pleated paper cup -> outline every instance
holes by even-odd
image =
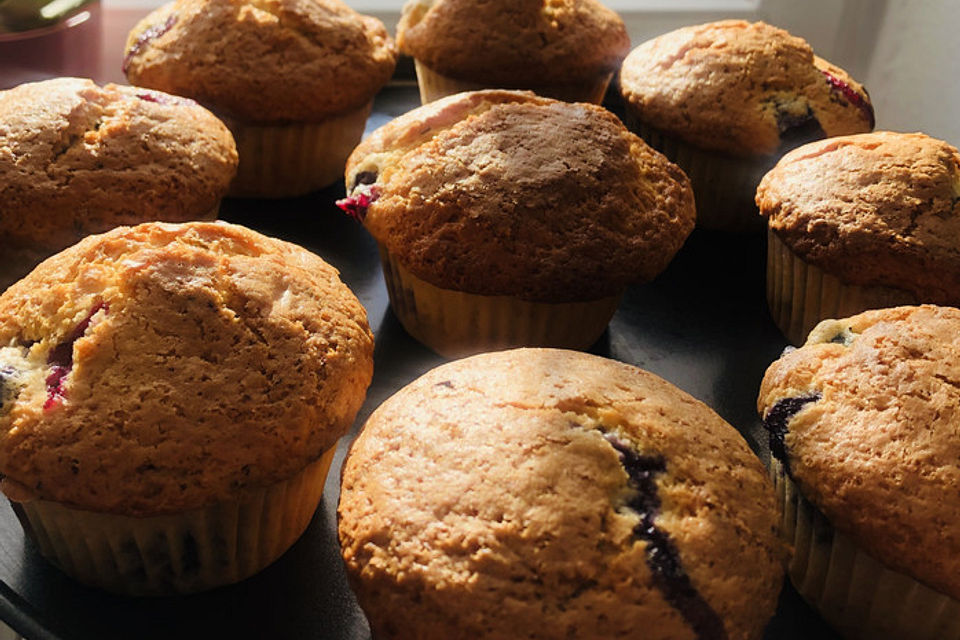
[[[342,179],[347,158],[361,139],[372,105],[372,101],[358,109],[332,117],[317,123],[296,123],[277,125],[255,125],[224,119],[234,136],[239,156],[239,167],[228,195],[239,197],[277,198],[298,196],[318,190]]]
[[[401,265],[381,246],[380,253],[391,306],[395,314],[409,334],[442,356],[457,357],[483,352],[525,346],[553,347],[583,350],[592,345],[604,332],[620,301],[622,294],[585,302],[555,303],[532,302],[509,296],[491,296],[472,294],[437,287],[418,278]]]
[[[236,499],[181,513],[142,517],[88,511],[45,500],[11,501],[15,512],[42,555],[74,579],[121,595],[152,596],[193,593],[236,582],[255,574],[276,560],[302,535],[319,504],[335,447],[293,477],[262,489],[244,489]]]
[[[774,231],[768,229],[767,280],[767,299],[772,318],[791,344],[802,345],[810,332],[821,320],[847,317],[872,309],[917,304],[918,300],[910,292],[890,287],[849,285],[819,268],[802,260],[788,248]]]
[[[835,529],[822,513],[801,495],[797,487],[778,461],[772,459],[771,466],[777,498],[783,508],[782,535],[795,550],[788,568],[790,579],[800,595],[845,637],[854,640],[900,639],[921,640],[960,640],[960,602],[930,588],[909,576],[890,569],[861,549],[851,537]]]
[[[763,176],[775,165],[777,158],[773,156],[746,158],[700,149],[677,138],[644,124],[627,108],[626,125],[646,142],[680,167],[689,178],[694,191],[697,213],[697,226],[701,228],[737,232],[757,232],[763,230],[763,219],[760,215],[754,200],[757,187]]]
[[[444,97],[467,91],[473,91],[485,89],[494,89],[517,88],[478,83],[456,79],[436,72],[415,59],[415,65],[422,105]],[[594,81],[546,84],[537,86],[523,87],[543,96],[571,102],[585,102],[601,104],[614,74],[608,73]]]

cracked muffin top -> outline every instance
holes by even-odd
[[[799,257],[850,284],[890,286],[913,293],[918,301],[954,305],[960,304],[960,154],[951,144],[917,133],[879,132],[831,139],[805,145],[784,156],[760,183],[755,200],[770,229]]]
[[[740,435],[705,405],[661,379],[629,365],[578,352],[547,349],[520,349],[474,356],[433,369],[383,403],[369,419],[345,460],[339,509],[339,539],[350,579],[377,638],[636,638],[639,629],[648,639],[758,639],[774,610],[782,582],[784,550],[776,534],[777,509],[768,475]]]
[[[846,319],[822,321],[811,333],[804,347],[785,354],[768,369],[759,392],[758,409],[771,433],[771,450],[781,459],[806,498],[816,505],[837,529],[849,535],[878,561],[954,598],[960,598],[960,466],[960,341],[960,309],[925,305],[869,311]]]
[[[194,98],[220,114],[248,122],[269,123],[315,121],[364,106],[391,77],[397,60],[394,43],[379,20],[357,13],[338,0],[178,0],[160,7],[138,23],[128,36],[122,68],[132,83]]]
[[[472,0],[410,0],[405,4],[397,30],[398,45],[401,51],[425,64],[434,71],[450,77],[511,88],[526,88],[543,84],[584,81],[615,71],[629,50],[630,42],[623,22],[618,15],[595,0],[499,0],[484,2]]]
[[[379,128],[355,149],[346,166],[348,198],[339,204],[361,220],[378,242],[416,276],[438,287],[484,295],[510,295],[531,301],[558,302],[595,299],[619,293],[628,283],[649,281],[667,266],[694,226],[693,193],[685,173],[628,131],[612,113],[591,104],[559,102],[524,92],[494,90],[457,94],[416,109]]]
[[[4,204],[0,222],[0,240],[8,247],[27,247],[36,251],[39,260],[74,243],[87,234],[102,232],[119,225],[158,220],[175,222],[215,217],[217,207],[237,169],[237,154],[232,135],[216,117],[192,101],[144,89],[110,84],[102,88],[87,79],[60,78],[19,86],[0,93],[0,200]]]
[[[634,49],[627,57],[620,72],[620,86],[627,106],[644,123],[698,147],[743,156],[774,154],[808,141],[833,136],[869,132],[874,126],[873,108],[866,90],[841,69],[816,56],[806,41],[765,23],[729,20],[682,28],[655,38]]]
[[[3,492],[18,501],[40,498],[95,511],[139,515],[179,512],[224,500],[245,487],[261,487],[286,479],[320,456],[350,427],[371,379],[373,345],[364,310],[330,265],[302,248],[226,223],[146,224],[92,236],[49,259],[0,296],[0,469]]]

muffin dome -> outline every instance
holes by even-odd
[[[347,164],[346,178],[349,197],[342,205],[362,219],[371,234],[413,274],[435,286],[480,295],[509,295],[531,301],[558,302],[594,299],[619,293],[628,283],[648,281],[665,268],[694,226],[693,194],[684,173],[624,128],[614,115],[594,105],[565,103],[535,96],[529,92],[481,91],[452,96],[411,111],[377,130],[354,150]]]
[[[957,305],[960,301],[960,155],[955,147],[922,134],[878,132],[820,141],[803,146],[784,156],[774,169],[763,178],[755,199],[772,232],[797,256],[850,284],[892,287],[911,293],[918,302]]]
[[[237,168],[237,154],[232,135],[216,117],[192,101],[144,89],[114,85],[100,87],[86,79],[60,78],[20,86],[0,93],[0,199],[4,211],[0,217],[0,238],[6,254],[0,261],[6,263],[12,254],[23,253],[24,260],[10,281],[23,276],[42,259],[92,233],[99,233],[120,225],[155,220],[176,222],[215,217],[217,208]]]
[[[876,560],[956,599],[960,597],[960,501],[956,489],[960,480],[960,436],[957,429],[960,418],[960,309],[922,305],[870,311],[841,321],[829,320],[818,325],[802,348],[785,354],[767,370],[757,405],[772,434],[771,450],[780,458],[806,498],[822,511],[837,530],[849,535]]]
[[[776,513],[772,489],[762,466],[736,431],[705,406],[661,379],[634,367],[582,353],[558,350],[524,349],[479,355],[436,368],[401,390],[375,411],[350,451],[343,470],[338,530],[349,577],[377,638],[487,638],[636,637],[639,628],[647,638],[760,638],[781,586],[783,550],[775,533]]]
[[[248,3],[241,0],[179,0],[161,7],[139,22],[128,37],[123,66],[130,82],[192,97],[222,113],[249,122],[272,123],[321,120],[331,115],[362,107],[388,81],[394,70],[396,54],[394,45],[380,21],[357,13],[338,0],[268,0]]]
[[[302,248],[233,225],[208,223],[176,225],[152,223],[92,236],[46,261],[0,296],[0,459],[4,491],[18,500],[34,497],[94,511],[141,516],[180,512],[224,500],[246,487],[261,487],[286,479],[315,460],[349,429],[372,376],[372,338],[363,309],[330,266]]]
[[[472,0],[410,0],[405,4],[397,32],[398,46],[402,52],[421,61],[433,70],[448,76],[508,88],[531,88],[538,85],[580,82],[615,71],[629,50],[630,43],[624,24],[617,14],[594,0],[500,0],[488,2],[476,2]]]
[[[865,89],[845,72],[813,54],[809,45],[802,39],[767,24],[730,20],[677,29],[636,47],[625,60],[620,75],[621,90],[628,105],[644,123],[701,148],[743,156],[773,154],[784,145],[789,148],[808,140],[870,131],[874,125],[873,109]]]

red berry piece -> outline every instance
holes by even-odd
[[[871,104],[848,84],[825,70],[821,70],[833,92],[840,95],[848,102],[856,107],[861,111],[868,122],[871,130],[875,127],[875,117],[873,108]]]

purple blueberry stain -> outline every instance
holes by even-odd
[[[48,355],[47,363],[51,368],[45,382],[47,393],[47,398],[44,404],[44,410],[49,410],[59,405],[66,398],[65,379],[72,369],[73,363],[73,347],[75,342],[84,336],[94,316],[101,310],[107,313],[108,307],[105,303],[101,302],[94,306],[86,317],[65,340],[52,349]]]
[[[808,105],[805,113],[800,114],[791,113],[785,110],[778,109],[776,117],[782,148],[786,150],[791,149],[806,143],[822,139],[827,137],[819,121],[815,116],[812,110]]]
[[[354,181],[351,187],[351,192],[361,185],[371,185],[375,183],[378,177],[377,172],[371,171],[363,171],[357,173],[354,179]]]
[[[0,412],[4,409],[7,404],[14,400],[19,390],[19,374],[18,370],[10,366],[4,366],[0,368]]]
[[[633,538],[646,542],[646,560],[656,586],[670,605],[678,611],[700,640],[725,640],[727,636],[722,620],[696,589],[683,568],[679,553],[668,534],[658,528],[655,523],[661,504],[656,484],[656,476],[666,471],[666,460],[660,455],[642,455],[612,433],[605,433],[604,437],[618,453],[621,464],[628,475],[630,485],[636,492],[625,505],[640,516],[640,521],[633,529]]]
[[[783,464],[785,471],[789,476],[790,470],[786,448],[785,437],[788,431],[788,422],[807,405],[821,399],[821,393],[815,393],[809,395],[785,398],[776,402],[763,418],[763,425],[769,435],[769,447],[772,455]]]
[[[360,184],[353,189],[351,195],[345,198],[336,201],[336,205],[348,215],[355,220],[362,223],[365,218],[369,206],[380,197],[380,190],[376,185],[370,184]]]
[[[129,48],[124,58],[122,65],[122,72],[126,75],[133,57],[141,52],[147,43],[159,37],[171,29],[177,21],[178,17],[176,13],[171,13],[168,17],[165,22],[151,26],[143,31]]]
[[[873,108],[870,102],[861,95],[847,83],[825,70],[821,70],[832,91],[860,110],[869,124],[871,131],[875,125],[875,116]]]

